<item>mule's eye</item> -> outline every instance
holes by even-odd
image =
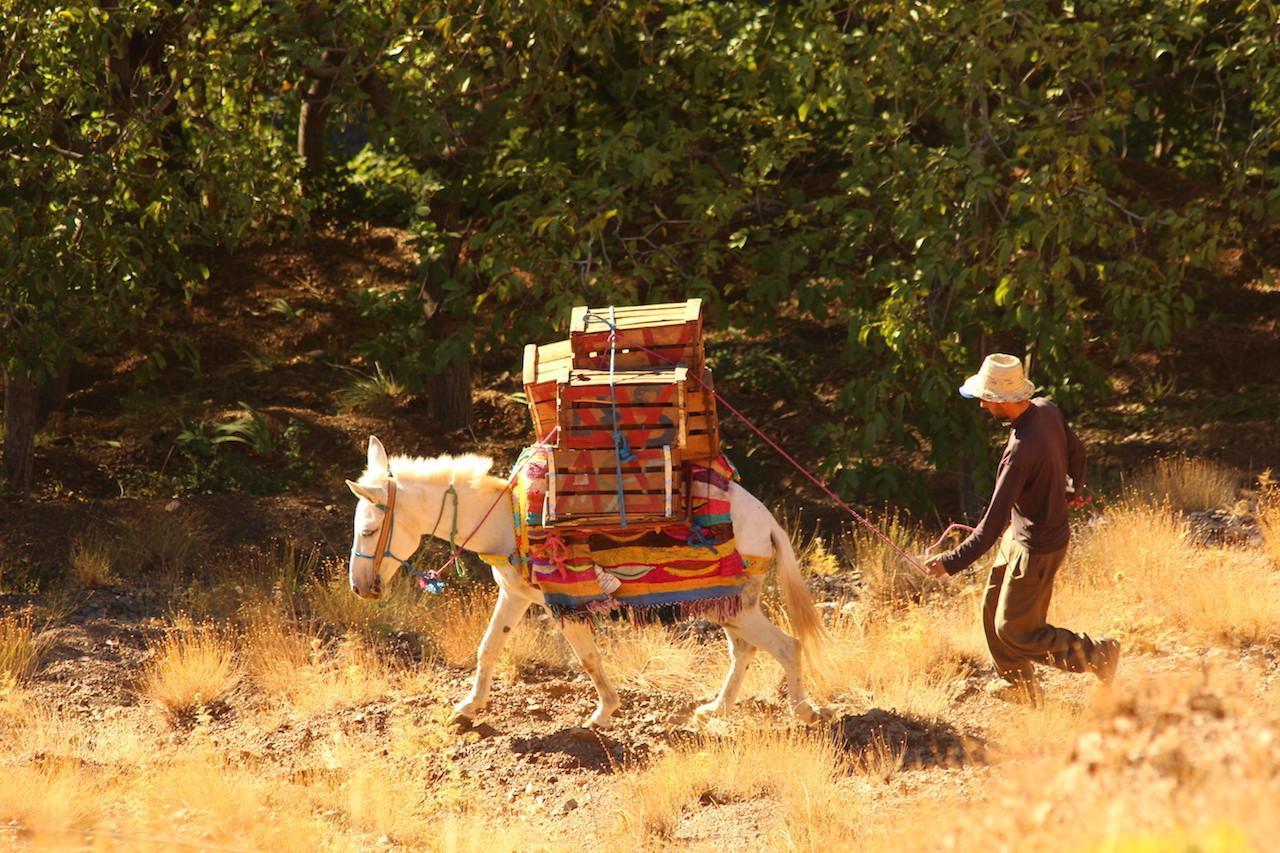
[[[376,532],[370,529],[366,529],[361,532],[361,537],[370,537]]]

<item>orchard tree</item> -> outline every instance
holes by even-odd
[[[10,489],[23,495],[31,488],[33,439],[49,409],[56,405],[70,365],[86,348],[108,344],[130,334],[156,300],[177,298],[208,273],[199,260],[202,249],[235,242],[251,227],[288,214],[293,185],[290,153],[274,128],[283,111],[271,74],[270,37],[255,28],[261,9],[202,2],[70,2],[50,4],[19,1],[0,11],[0,91],[5,102],[0,117],[0,192],[0,362],[5,378],[4,477]]]

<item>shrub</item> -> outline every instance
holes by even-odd
[[[48,642],[34,628],[30,617],[10,615],[0,618],[0,680],[15,682],[24,681],[35,672],[48,647]]]
[[[236,659],[233,641],[226,631],[210,625],[193,625],[179,621],[153,649],[153,657],[143,671],[139,686],[140,694],[154,702],[171,718],[183,718],[199,710],[225,702],[241,680],[241,669]]]
[[[1202,511],[1229,507],[1234,503],[1239,477],[1229,469],[1209,460],[1180,457],[1158,459],[1152,466],[1135,477],[1131,485],[1132,493],[1152,506],[1168,506],[1179,512]]]

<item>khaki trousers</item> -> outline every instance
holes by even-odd
[[[1065,557],[1066,547],[1054,553],[1033,555],[1013,540],[1011,528],[1002,539],[988,580],[983,603],[983,624],[988,646],[998,673],[1016,685],[1033,685],[1036,679],[1033,664],[1038,663],[1073,672],[1093,671],[1101,649],[1091,637],[1047,624],[1047,616],[1055,576]]]

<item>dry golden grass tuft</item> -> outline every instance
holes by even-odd
[[[727,739],[704,739],[676,748],[637,773],[624,776],[616,787],[614,804],[616,841],[630,847],[655,846],[674,838],[682,817],[703,802],[725,803],[766,797],[777,798],[780,821],[798,849],[823,849],[811,846],[814,825],[823,823],[849,807],[842,799],[837,780],[854,769],[829,738],[799,730],[746,726]]]
[[[827,700],[852,701],[859,704],[873,702],[880,707],[929,718],[937,717],[949,709],[985,648],[977,618],[976,606],[960,598],[930,607],[916,605],[904,608],[877,608],[862,606],[842,613],[828,625],[830,640],[812,675],[817,694]]]
[[[210,536],[204,524],[197,515],[179,508],[169,511],[157,508],[143,509],[138,516],[122,526],[109,546],[111,564],[120,572],[130,574],[151,574],[171,583],[190,576],[199,566],[211,548]]]
[[[1280,574],[1259,551],[1196,545],[1183,522],[1171,510],[1132,502],[1110,508],[1104,517],[1078,537],[1059,582],[1054,617],[1078,630],[1113,634],[1137,648],[1158,649],[1177,637],[1183,642],[1235,645],[1276,637],[1280,619]]]
[[[16,683],[24,681],[34,673],[48,648],[48,643],[35,629],[30,616],[7,615],[0,619],[0,682],[9,681]]]
[[[861,600],[873,606],[906,606],[951,589],[955,583],[949,579],[929,578],[904,560],[895,548],[860,524],[852,533],[852,562],[862,575]],[[933,544],[933,540],[899,513],[887,513],[871,520],[897,549],[914,557],[922,554]]]
[[[717,679],[722,676],[726,660],[722,645],[703,643],[690,635],[680,639],[659,625],[639,627],[622,627],[605,631],[598,637],[608,673],[619,685],[639,690],[654,690],[701,697],[715,689]]]
[[[117,583],[112,560],[112,547],[95,535],[76,539],[72,544],[69,557],[69,579],[78,587],[92,589],[106,588]]]
[[[429,622],[426,632],[432,646],[443,662],[450,666],[469,667],[475,664],[477,647],[487,627],[494,603],[494,594],[490,591],[466,591],[432,598],[426,610]],[[559,633],[551,629],[547,620],[541,618],[541,608],[534,607],[506,639],[498,665],[499,672],[508,676],[517,675],[536,665],[556,670],[574,666],[572,651]]]
[[[241,668],[236,658],[234,639],[226,629],[210,625],[195,625],[180,619],[153,649],[153,657],[142,672],[139,684],[139,694],[156,703],[171,718],[183,717],[203,708],[225,701],[241,680]]]
[[[1226,467],[1210,460],[1184,457],[1170,457],[1157,460],[1150,468],[1139,473],[1130,484],[1130,489],[1137,498],[1152,506],[1167,507],[1180,512],[1191,512],[1225,508],[1234,505],[1240,478],[1237,473]]]
[[[100,780],[93,778],[89,769],[82,768],[69,761],[48,761],[9,767],[0,777],[0,813],[6,821],[14,821],[29,834],[45,840],[43,846],[76,849],[81,847],[84,839],[81,834],[97,823],[102,813]]]
[[[246,625],[242,641],[246,668],[252,682],[271,696],[282,698],[298,712],[310,714],[345,706],[356,705],[385,696],[396,679],[398,667],[367,633],[352,629],[335,641],[328,640],[318,624],[279,612],[266,605],[259,605],[245,612]]]
[[[1280,569],[1280,488],[1271,486],[1260,495],[1257,505],[1257,520],[1263,536],[1263,551],[1270,559],[1275,568]]]

